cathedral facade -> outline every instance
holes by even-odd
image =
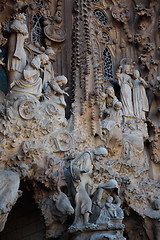
[[[160,240],[160,235],[160,14],[160,4],[158,0],[19,0],[1,0],[0,5],[0,240],[104,240]]]

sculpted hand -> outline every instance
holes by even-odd
[[[68,93],[64,91],[63,93],[67,96],[69,97],[69,94]]]
[[[89,172],[89,169],[83,169],[82,168],[81,173],[85,173]]]

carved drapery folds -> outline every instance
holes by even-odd
[[[74,128],[75,144],[80,146],[81,152],[87,149],[99,146],[105,146],[108,151],[108,158],[105,165],[99,163],[99,168],[93,172],[96,181],[102,181],[108,173],[110,177],[118,174],[126,187],[126,193],[129,194],[131,185],[133,187],[132,198],[136,196],[139,203],[141,198],[138,192],[143,188],[140,183],[142,179],[150,190],[148,179],[151,178],[155,184],[154,190],[150,196],[143,190],[143,199],[147,198],[148,200],[144,201],[144,205],[148,212],[143,210],[137,214],[143,215],[144,228],[147,232],[147,236],[151,239],[153,239],[146,228],[150,226],[146,219],[153,214],[149,201],[153,198],[158,199],[156,192],[159,187],[156,183],[159,179],[158,175],[159,167],[159,79],[159,50],[157,47],[159,43],[158,28],[158,24],[155,16],[158,14],[157,1],[150,1],[148,6],[144,0],[141,4],[134,5],[133,1],[91,1],[91,7],[87,18],[89,23],[88,28],[90,32],[91,52],[87,52],[87,42],[85,42],[85,32],[83,27],[85,14],[82,13],[87,5],[76,1],[74,14],[73,45],[72,74],[74,87],[73,98],[73,120]],[[131,199],[126,201],[133,211],[138,212],[131,204]],[[84,55],[88,56],[89,62],[84,62]],[[130,219],[131,214],[133,213],[129,212],[126,219]],[[87,66],[89,66],[89,71],[84,71]],[[137,183],[131,184],[133,178]],[[83,52],[81,47],[83,41]],[[130,233],[128,237],[132,239]],[[105,207],[102,211],[106,212]],[[136,237],[141,233],[137,233]]]
[[[57,37],[62,31],[60,27],[54,24],[55,31],[52,31],[52,39],[40,46],[42,37],[45,33],[43,24],[44,18],[40,20],[35,19],[35,23],[32,29],[32,23],[28,20],[34,16],[35,12],[42,11],[46,14],[48,1],[41,2],[37,1],[29,5],[25,13],[15,13],[15,18],[10,23],[10,31],[8,45],[6,67],[8,74],[8,92],[6,96],[1,92],[1,112],[0,116],[1,120],[1,173],[1,187],[3,191],[1,195],[3,196],[0,205],[1,212],[0,215],[0,230],[3,230],[8,215],[19,196],[19,188],[20,180],[27,179],[32,182],[35,200],[39,205],[43,214],[46,226],[46,238],[57,237],[63,233],[66,227],[65,224],[68,216],[73,214],[74,210],[66,194],[61,191],[61,188],[66,188],[65,164],[64,157],[73,147],[73,138],[68,126],[68,122],[65,116],[66,99],[69,95],[65,90],[65,86],[69,80],[64,76],[55,76],[53,67],[55,51],[53,49],[51,42],[57,41]],[[57,1],[57,5],[49,11],[47,17],[49,17],[49,13],[53,15],[51,22],[56,22],[61,25],[62,1]],[[61,221],[64,223],[59,231],[56,230]],[[5,45],[5,41],[1,41],[1,46]],[[51,12],[55,9],[55,15]],[[66,39],[63,33],[63,41]],[[41,31],[39,31],[40,25],[37,24],[41,24]],[[48,24],[44,26],[54,26]],[[39,184],[42,184],[42,189]],[[47,36],[49,38],[49,32]]]
[[[46,239],[58,238],[67,233],[68,239],[96,240],[109,239],[125,240],[142,239],[156,240],[159,235],[159,203],[160,137],[160,89],[159,56],[159,1],[135,1],[83,0],[68,1],[55,0],[31,1],[33,0],[17,1],[4,0],[0,4],[0,72],[0,81],[4,72],[8,82],[8,90],[0,93],[0,185],[3,190],[0,194],[0,232],[4,228],[8,215],[20,194],[19,185],[24,179],[27,187],[33,190],[35,201],[41,209],[46,228]],[[134,221],[140,222],[136,232]],[[73,15],[66,17],[73,6]],[[69,57],[72,52],[71,67]],[[126,226],[125,234],[124,227],[122,219]],[[4,185],[4,177],[8,186]],[[8,188],[11,189],[9,199]],[[67,47],[72,45],[72,49]]]

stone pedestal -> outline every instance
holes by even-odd
[[[77,227],[71,226],[69,230],[71,240],[101,240],[105,239],[110,240],[125,240],[125,238],[123,236],[123,231],[125,226],[117,221],[117,222],[112,223],[100,224],[91,224],[87,226]]]

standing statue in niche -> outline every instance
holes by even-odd
[[[23,75],[23,71],[26,65],[27,61],[27,56],[24,49],[24,44],[25,40],[28,36],[28,32],[27,25],[23,22],[26,21],[26,18],[24,14],[20,13],[17,17],[13,22],[10,27],[11,33],[9,40],[8,55],[8,59],[7,68],[8,72],[9,84],[13,83],[15,80],[19,80],[21,79]]]
[[[148,85],[143,78],[140,77],[140,74],[138,70],[134,70],[133,75],[134,80],[133,81],[133,101],[134,113],[136,117],[136,118],[140,119],[145,120],[145,113],[149,111],[149,107],[148,100],[146,94],[145,88],[149,86]]]
[[[40,76],[41,71],[43,71],[42,67],[45,67],[49,59],[47,55],[45,54],[41,54],[37,56],[33,58],[33,59],[29,65],[27,65],[23,72],[24,78],[22,79],[16,80],[12,83],[11,87],[12,87],[10,92],[14,95],[26,94],[30,94],[34,96],[38,99],[41,97],[42,93],[42,79]]]
[[[120,93],[122,105],[122,111],[124,116],[129,117],[133,117],[134,114],[133,113],[132,96],[131,90],[132,88],[132,80],[130,75],[130,65],[125,65],[122,67],[121,65],[116,75],[117,79],[120,86]],[[122,72],[121,74],[121,70],[122,68]]]

